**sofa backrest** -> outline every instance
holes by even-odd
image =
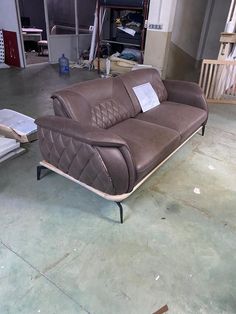
[[[157,70],[153,69],[142,69],[129,72],[118,77],[106,79],[98,79],[75,84],[57,92],[52,95],[55,114],[59,116],[65,116],[79,122],[82,125],[97,127],[106,129],[126,119],[134,117],[141,112],[141,107],[137,98],[133,90],[133,87],[149,82],[159,97],[160,102],[167,100],[167,92],[163,83]]]
[[[133,90],[133,87],[143,84],[147,83],[149,82],[152,86],[158,96],[160,102],[168,100],[167,99],[167,91],[162,81],[158,71],[156,69],[150,68],[152,69],[141,69],[129,72],[125,74],[119,76],[119,78],[123,83],[131,99],[134,109],[135,115],[136,115],[141,112],[141,107],[137,98]]]
[[[117,78],[110,78],[108,79],[100,79],[79,83],[57,92],[53,94],[52,98],[54,99],[54,110],[56,115],[69,117],[83,124],[106,129],[126,119],[133,117],[135,115],[132,103],[130,98],[121,80]]]

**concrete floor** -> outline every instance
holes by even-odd
[[[38,55],[38,52],[27,52],[26,55],[26,63],[27,65],[38,64],[44,63],[49,61],[48,55],[44,54],[46,55]]]
[[[211,105],[209,121],[205,137],[197,135],[187,144],[138,190],[124,202],[125,216],[125,224],[119,224],[118,208],[112,203],[102,199],[81,187],[55,174],[49,174],[40,181],[36,182],[36,167],[41,158],[37,142],[26,145],[28,151],[23,155],[0,166],[0,314],[32,313],[59,314],[89,313],[94,314],[151,314],[167,303],[170,314],[236,314],[236,308],[236,166],[236,107],[231,105]],[[47,65],[41,65],[22,70],[0,70],[0,108],[11,108],[36,118],[44,114],[52,114],[52,104],[49,96],[53,91],[71,83],[94,78],[96,74],[82,70],[73,70],[70,77],[58,77],[57,68]],[[200,194],[193,193],[195,188],[199,189]]]

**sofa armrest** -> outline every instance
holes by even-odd
[[[46,116],[37,119],[39,144],[42,155],[45,160],[57,168],[78,180],[85,183],[90,186],[103,192],[114,195],[126,193],[131,191],[134,185],[136,178],[136,174],[134,165],[130,151],[125,141],[121,138],[108,130],[82,126],[77,122],[67,118],[52,116]]]
[[[40,127],[49,129],[53,131],[59,131],[63,135],[76,139],[82,142],[93,146],[110,147],[119,147],[124,146],[128,147],[126,142],[120,137],[107,130],[90,127],[81,126],[78,122],[68,118],[53,116],[44,116],[36,119],[35,123]]]
[[[174,102],[181,103],[197,107],[204,110],[208,112],[208,107],[203,91],[199,86],[197,83],[184,81],[174,80],[163,80],[163,82],[167,90],[168,96],[168,101],[172,101]]]

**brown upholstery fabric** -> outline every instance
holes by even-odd
[[[91,146],[83,143],[54,131],[39,127],[38,132],[40,147],[44,159],[65,173],[93,187],[110,194],[115,194],[114,188],[110,177],[105,167],[101,163],[101,159],[97,151]]]
[[[208,108],[205,97],[203,91],[199,86],[197,83],[184,81],[174,80],[164,80],[163,82],[166,88],[168,95],[168,101],[171,101],[179,103],[185,104],[205,110],[208,115]]]
[[[135,167],[137,172],[137,179],[140,180],[141,179],[163,160],[179,145],[180,141],[180,136],[176,131],[157,125],[147,122],[136,119],[131,118],[120,123],[114,126],[110,129],[112,132],[125,139],[128,145],[134,160]]]
[[[76,121],[66,118],[51,116],[45,116],[37,119],[39,143],[41,152],[45,160],[59,169],[77,179],[97,189],[110,194],[120,194],[128,192],[132,189],[136,179],[135,175],[135,171],[130,153],[126,143],[123,139],[107,130],[95,129],[96,133],[92,132],[92,128],[83,129]]]
[[[162,102],[160,105],[144,113],[141,113],[135,118],[145,121],[153,123],[172,129],[176,131],[180,134],[181,138],[181,142],[183,142],[202,125],[204,124],[207,118],[207,111],[192,106],[171,102]]]
[[[40,149],[45,160],[64,172],[94,188],[106,193],[114,195],[131,192],[135,185],[171,153],[194,132],[201,126],[206,124],[208,115],[208,108],[202,91],[197,84],[177,81],[162,81],[157,70],[153,69],[144,69],[130,72],[115,78],[95,80],[76,84],[53,94],[54,111],[56,116],[48,116],[37,119]],[[132,88],[148,82],[151,84],[160,99],[161,104],[148,112],[142,113],[138,100]]]
[[[64,135],[69,136],[87,144],[96,146],[109,147],[114,147],[127,146],[127,143],[121,138],[110,131],[96,128],[90,127],[81,126],[78,122],[71,119],[61,117],[51,116],[39,117],[41,118],[36,119],[35,123],[39,126],[47,128],[54,131],[59,132]]]
[[[83,124],[101,128],[108,128],[126,119],[134,116],[133,106],[126,90],[121,81],[117,78],[112,78],[108,79],[99,79],[74,85],[61,91],[54,93],[53,97],[54,101],[54,109],[55,113],[63,114],[62,109],[56,109],[62,106],[64,106],[67,116]]]
[[[120,76],[119,77],[124,84],[129,95],[132,101],[132,103],[134,107],[135,115],[136,115],[141,112],[141,108],[138,100],[132,88],[139,85],[144,84],[149,82],[152,86],[159,98],[160,102],[167,100],[167,92],[165,87],[160,77],[159,72],[155,69],[139,69],[141,70],[132,71],[127,73]]]
[[[53,106],[54,112],[56,116],[66,117],[70,118],[70,115],[68,111],[61,101],[60,101],[56,98],[54,98],[53,102]]]
[[[125,120],[131,116],[129,112],[125,110],[123,106],[119,105],[118,103],[111,99],[110,99],[99,103],[93,107],[92,107],[91,111],[92,117],[92,126],[95,126],[106,129],[116,124],[121,121]]]
[[[97,149],[106,167],[109,174],[112,179],[112,183],[114,187],[115,193],[113,194],[121,194],[128,191],[129,189],[130,179],[128,167],[123,157],[122,153],[119,149],[115,148],[105,147],[97,147]]]

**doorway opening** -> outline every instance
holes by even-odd
[[[44,5],[44,0],[33,0],[35,1],[27,0],[18,0],[19,13],[20,21],[19,20],[21,30],[24,47],[25,62],[28,67],[28,65],[44,63],[49,61],[48,44],[47,37],[45,16]]]
[[[71,62],[78,62],[82,53],[89,50],[91,45],[92,33],[91,27],[93,27],[95,10],[96,4],[96,0],[91,0],[87,1],[81,0],[45,0],[46,21],[48,29],[48,41],[50,52],[50,63],[57,63],[59,58],[64,54]]]

